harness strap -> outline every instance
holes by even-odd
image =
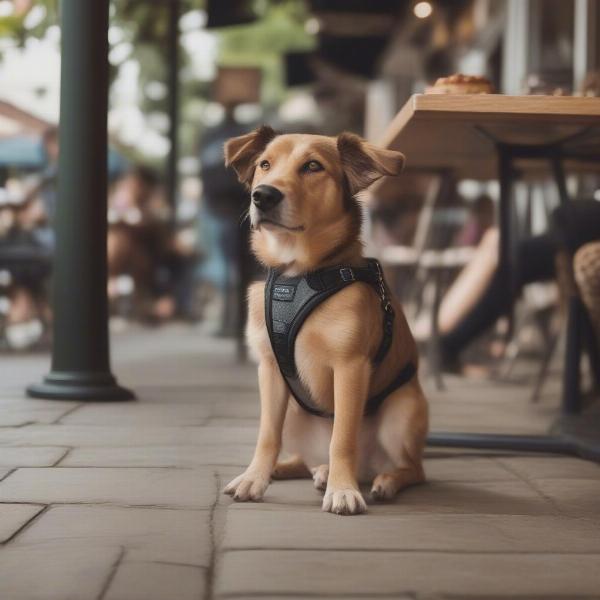
[[[383,311],[382,340],[373,360],[374,364],[381,364],[391,346],[393,335],[393,327],[395,315],[393,308],[387,297],[387,289],[379,262],[375,259],[369,258],[367,267],[336,267],[323,269],[306,275],[306,279],[312,288],[327,292],[332,290],[337,291],[356,281],[365,282],[375,287],[380,299]]]
[[[269,269],[265,290],[265,319],[273,351],[279,367],[291,393],[303,409],[314,415],[332,417],[311,402],[310,393],[300,379],[294,357],[295,341],[301,327],[308,316],[316,306],[335,293],[357,281],[365,282],[374,287],[380,299],[383,315],[382,338],[373,360],[374,364],[381,364],[392,344],[395,313],[388,297],[388,292],[379,262],[374,259],[367,259],[367,267],[349,267],[341,266],[322,269],[303,276],[291,277],[282,276],[276,269]],[[384,390],[368,400],[365,409],[365,415],[373,415],[387,396],[414,376],[416,369],[413,364],[408,364]]]
[[[415,365],[412,363],[407,363],[390,384],[377,394],[369,399],[365,408],[365,416],[370,416],[376,413],[383,401],[394,391],[410,381],[413,378],[417,371]]]

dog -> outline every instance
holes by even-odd
[[[371,496],[376,500],[392,499],[402,488],[425,481],[422,459],[428,428],[428,406],[417,375],[418,359],[417,348],[399,303],[390,296],[376,261],[370,262],[363,256],[360,235],[362,209],[356,196],[382,176],[398,176],[405,165],[402,153],[376,147],[352,133],[343,133],[335,137],[307,134],[277,134],[271,127],[264,126],[225,143],[225,160],[250,191],[251,248],[259,261],[278,277],[276,284],[254,283],[249,287],[247,338],[252,355],[257,359],[261,410],[258,438],[254,456],[248,468],[223,489],[237,501],[261,501],[271,479],[312,478],[316,488],[324,492],[322,510],[348,516],[365,512],[367,507],[358,483],[371,482]],[[282,307],[299,289],[302,281],[316,273],[332,275],[340,288],[315,307],[300,327],[292,351],[296,378],[293,384],[306,387],[311,399],[311,407],[302,406],[284,373],[294,371],[274,349],[275,334],[268,327],[282,324],[267,319],[268,305],[264,286],[270,285]],[[365,416],[365,407],[370,397],[379,397],[376,413]],[[393,385],[401,370],[405,375],[400,385]],[[379,363],[373,359],[383,348],[385,356]],[[290,457],[277,463],[282,450]],[[368,281],[352,279],[363,272]]]

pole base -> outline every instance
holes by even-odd
[[[116,379],[109,373],[61,372],[52,372],[44,378],[42,383],[29,385],[26,391],[28,396],[35,398],[45,399],[85,401],[125,401],[135,399],[133,392],[118,385]]]

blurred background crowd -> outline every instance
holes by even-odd
[[[177,318],[199,323],[216,335],[237,335],[244,319],[242,301],[246,282],[260,272],[247,252],[246,193],[223,163],[222,142],[265,121],[279,130],[335,134],[348,129],[376,142],[412,93],[422,92],[439,78],[459,72],[482,77],[495,91],[509,94],[600,95],[600,4],[594,0],[261,0],[113,0],[109,35],[111,74],[109,122],[108,289],[114,328],[137,322],[154,326]],[[445,193],[432,205],[431,176],[410,172],[397,184],[379,186],[365,202],[365,238],[370,252],[381,257],[397,292],[403,296],[417,338],[429,340],[432,326],[441,332],[443,366],[455,369],[458,353],[470,347],[473,374],[499,357],[510,361],[519,354],[544,355],[554,341],[561,296],[554,265],[555,247],[544,235],[556,228],[552,215],[559,202],[556,191],[542,179],[520,184],[516,200],[528,226],[522,251],[531,267],[523,275],[519,335],[506,339],[500,317],[505,308],[493,276],[497,258],[498,182],[444,178]],[[22,350],[48,344],[52,320],[49,298],[54,244],[52,222],[57,193],[60,8],[58,0],[0,0],[0,344],[4,349]],[[600,187],[598,176],[593,173],[568,178],[570,193],[589,202],[582,216],[562,215],[558,220],[563,237],[571,235],[574,250],[600,238],[598,226],[582,233],[581,223],[599,223]],[[450,249],[443,269],[431,268],[432,252]],[[178,87],[177,106],[170,104],[173,68]],[[177,51],[168,50],[174,17]],[[175,178],[168,172],[169,156],[175,156]]]

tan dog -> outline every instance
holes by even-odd
[[[248,342],[257,358],[261,407],[260,427],[254,456],[246,471],[228,484],[224,491],[238,501],[261,500],[272,478],[313,477],[315,487],[325,491],[322,509],[339,514],[357,514],[367,510],[357,481],[372,481],[371,495],[376,499],[390,499],[403,487],[424,481],[422,457],[428,426],[428,408],[417,375],[387,396],[373,417],[362,416],[367,397],[386,388],[403,365],[418,362],[416,346],[398,302],[391,301],[396,313],[392,344],[383,361],[375,368],[372,361],[382,337],[381,307],[376,291],[368,283],[354,282],[327,299],[310,314],[297,336],[295,353],[299,376],[323,409],[336,414],[333,420],[307,413],[293,400],[276,361],[265,324],[264,283],[253,284],[249,291]],[[360,239],[361,208],[354,196],[383,175],[399,175],[405,159],[401,153],[377,148],[353,134],[343,133],[336,138],[301,134],[278,135],[267,126],[228,141],[225,146],[226,161],[253,192],[250,213],[253,251],[262,263],[292,276],[329,266],[344,265],[359,267],[365,264]],[[282,447],[292,458],[277,464]]]

